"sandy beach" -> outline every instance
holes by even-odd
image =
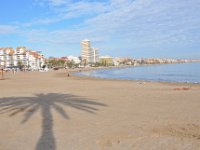
[[[175,150],[196,150],[200,149],[200,84],[162,83],[150,82],[128,81],[108,80],[71,76],[67,77],[67,70],[60,71],[40,72],[21,72],[14,74],[8,72],[5,76],[6,80],[0,80],[0,150],[96,150]]]

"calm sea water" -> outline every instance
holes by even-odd
[[[120,68],[115,69],[97,70],[90,71],[86,72],[79,72],[75,74],[83,76],[88,76],[100,78],[117,79],[137,80],[147,81],[151,81],[178,82],[198,83],[200,83],[200,63],[185,63],[181,64],[164,64],[160,65],[142,66],[136,67],[124,68],[118,69]]]

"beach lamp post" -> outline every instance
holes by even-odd
[[[27,67],[29,70],[30,66],[30,52],[28,52],[27,63]]]
[[[5,78],[4,77],[3,72],[3,67],[1,70],[1,79]]]
[[[0,63],[1,77],[1,80],[3,80],[4,76],[3,72],[4,73],[3,65],[1,65],[1,64],[3,61],[1,59]]]
[[[1,65],[0,69],[1,67],[1,80],[5,79],[4,78],[4,69]]]

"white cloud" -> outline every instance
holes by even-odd
[[[186,0],[145,0],[111,0],[106,2],[94,1],[93,2],[84,0],[75,2],[64,0],[44,0],[48,3],[55,15],[54,17],[39,19],[26,24],[30,26],[37,24],[49,24],[58,23],[61,21],[70,21],[70,19],[82,17],[83,19],[78,22],[73,29],[58,28],[50,31],[47,29],[43,31],[39,30],[35,30],[31,31],[27,30],[25,34],[29,39],[29,41],[52,43],[58,44],[75,43],[81,42],[79,41],[84,38],[89,38],[93,41],[103,41],[117,39],[123,43],[134,43],[134,45],[165,45],[169,45],[173,43],[183,43],[185,44],[193,42],[200,39],[200,34],[196,33],[200,31],[200,13],[198,13],[200,8],[200,2],[197,0],[190,1]],[[80,27],[77,30],[76,26]]]
[[[58,6],[62,5],[67,3],[67,0],[49,0],[49,2],[51,5]],[[68,1],[69,1],[70,0],[68,0]]]
[[[191,37],[185,35],[190,29],[195,27],[197,31],[200,30],[200,26],[199,25],[200,21],[198,18],[200,15],[198,15],[198,8],[200,8],[197,4],[195,7],[195,2],[183,1],[170,1],[172,0],[167,1],[163,0],[164,1],[148,0],[138,0],[130,2],[129,0],[123,0],[123,4],[119,6],[117,4],[117,9],[113,9],[111,12],[101,14],[95,17],[88,20],[87,21],[88,26],[95,28],[108,31],[112,31],[110,37],[113,38],[119,38],[127,40],[131,40],[136,43],[139,41],[148,42],[152,42],[156,41],[161,44],[165,43],[168,44],[171,42],[183,41],[187,42]],[[118,4],[122,1],[119,0]],[[195,9],[196,13],[193,13]],[[193,11],[190,10],[193,9]]]
[[[11,34],[16,32],[17,27],[9,25],[0,25],[0,34]]]
[[[41,18],[35,19],[29,22],[25,23],[24,22],[24,26],[43,25],[49,25],[57,23],[71,19],[83,17],[83,16],[88,17],[96,15],[105,11],[106,6],[104,2],[98,2],[80,1],[74,2],[67,0],[35,0],[35,3],[42,6],[42,7],[47,6],[49,6],[50,11],[54,14],[45,18]]]

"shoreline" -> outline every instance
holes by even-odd
[[[79,69],[81,68],[73,69],[68,69],[68,72],[72,74],[69,75],[77,78],[78,78],[98,80],[104,80],[121,81],[125,81],[141,83],[143,82],[144,83],[155,83],[168,84],[172,84],[189,85],[195,85],[200,86],[200,83],[186,82],[182,82],[166,81],[156,81],[146,80],[142,80],[126,79],[122,79],[108,78],[104,78],[91,76],[81,75],[76,75],[76,73],[80,72],[80,70],[84,72],[99,70],[106,70],[115,69],[132,68],[136,66],[123,66],[124,67],[111,67],[107,68],[109,67],[93,68],[83,68]],[[145,67],[145,65],[141,65],[143,66],[137,66],[138,67]],[[162,64],[160,65],[164,65],[166,64]],[[156,64],[159,65],[161,64]]]
[[[137,84],[153,83],[171,85],[176,85],[193,86],[200,86],[200,83],[183,82],[179,82],[161,81],[156,81],[140,80],[124,79],[120,79],[104,78],[88,76],[80,75],[78,75],[74,74],[80,71],[80,70],[84,72],[96,70],[103,70],[118,69],[129,68],[134,66],[124,66],[122,67],[111,67],[91,68],[83,68],[67,69],[53,70],[51,70],[47,72],[36,72],[38,71],[30,72],[18,72],[14,75],[10,72],[5,73],[4,76],[5,76],[3,80],[2,78],[0,81],[12,80],[13,77],[18,74],[27,74],[36,73],[43,74],[54,73],[61,77],[65,77],[68,78],[67,74],[69,73],[70,74],[70,78],[82,79],[87,80],[91,80],[108,81],[115,81],[130,82],[139,83]]]

